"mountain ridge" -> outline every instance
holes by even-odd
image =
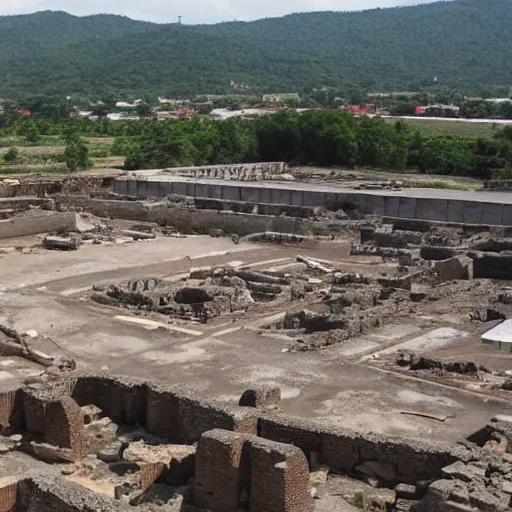
[[[110,94],[178,95],[228,92],[231,79],[249,84],[254,92],[279,92],[325,86],[366,90],[409,90],[431,86],[436,76],[440,85],[470,91],[483,86],[490,88],[512,86],[512,0],[486,0],[484,7],[478,0],[454,0],[414,6],[347,12],[294,13],[280,18],[267,18],[250,22],[225,22],[213,25],[160,24],[135,20],[119,15],[102,14],[79,17],[60,11],[43,11],[34,14],[0,17],[0,97],[21,94],[67,95],[76,94],[103,96]]]

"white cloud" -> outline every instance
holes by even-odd
[[[125,15],[137,19],[141,19],[159,22],[167,22],[174,21],[178,15],[182,15],[184,23],[212,23],[221,21],[242,20],[251,20],[266,17],[280,16],[294,12],[333,10],[360,10],[378,7],[389,7],[398,5],[423,3],[428,0],[267,0],[250,1],[244,0],[146,0],[142,2],[135,0],[111,0],[107,3],[103,0],[83,0],[79,2],[75,0],[0,0],[0,14],[19,14],[45,10],[62,10],[78,15],[82,15],[106,12]]]

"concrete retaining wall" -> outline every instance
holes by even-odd
[[[40,215],[32,215],[24,217],[16,217],[9,219],[0,221],[0,239],[25,236],[55,231],[60,228],[76,229],[76,214],[71,212],[61,213],[43,213]]]
[[[274,188],[270,182],[260,186],[247,186],[243,184],[173,181],[154,181],[122,178],[114,181],[114,192],[121,195],[144,197],[165,197],[171,195],[183,195],[187,196],[249,202],[255,204],[260,203],[305,206],[322,206],[332,210],[344,209],[348,206],[356,206],[366,212],[389,217],[456,223],[500,225],[512,225],[512,204],[456,199],[408,197],[382,194],[372,194],[361,191],[339,192],[326,192],[315,190],[306,190],[291,184],[287,187]]]
[[[124,219],[136,221],[156,222],[161,225],[172,225],[179,231],[183,233],[191,233],[208,234],[211,230],[219,229],[228,234],[237,234],[241,236],[259,232],[270,231],[297,234],[309,234],[322,231],[326,228],[320,223],[303,219],[265,215],[249,214],[215,210],[197,210],[184,208],[169,202],[148,203],[133,201],[91,199],[87,197],[67,196],[58,199],[59,203],[83,208],[88,212],[100,217]]]

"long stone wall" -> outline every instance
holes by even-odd
[[[183,176],[198,178],[203,178],[244,181],[257,181],[269,179],[274,175],[278,175],[285,172],[286,164],[282,162],[264,162],[262,163],[232,164],[193,167],[186,167],[167,169],[163,172]]]
[[[33,215],[22,217],[16,217],[5,220],[0,220],[0,239],[24,236],[54,231],[60,228],[72,229],[76,228],[76,214],[71,212],[61,213],[45,213],[38,215]]]
[[[309,461],[317,460],[345,473],[351,473],[357,465],[370,461],[388,464],[394,475],[393,483],[403,482],[408,483],[439,477],[443,467],[457,460],[462,452],[457,446],[424,442],[387,436],[370,435],[357,432],[323,427],[314,422],[278,414],[271,416],[263,415],[256,409],[224,405],[213,400],[199,397],[156,382],[130,378],[95,375],[84,375],[77,378],[68,378],[39,390],[20,388],[21,400],[8,401],[22,407],[22,419],[19,430],[41,436],[51,429],[57,429],[48,406],[67,394],[80,406],[94,404],[117,423],[138,424],[144,426],[149,433],[167,438],[173,442],[189,444],[199,441],[204,432],[214,429],[221,429],[243,434],[256,435],[274,442],[294,445],[301,449]],[[44,442],[58,442],[61,447],[68,448],[70,440],[79,443],[71,423],[67,419],[61,430],[67,429],[65,438],[43,435]]]
[[[136,221],[156,222],[161,225],[172,225],[179,231],[183,233],[191,233],[208,234],[211,230],[219,229],[228,234],[236,234],[243,236],[254,233],[268,231],[298,234],[309,234],[313,232],[320,232],[323,228],[321,224],[307,219],[270,215],[261,215],[209,209],[202,210],[184,209],[170,202],[163,202],[151,203],[139,201],[92,199],[84,196],[59,197],[60,203],[70,206],[81,207],[90,213],[100,217],[124,219]]]
[[[369,213],[390,217],[454,223],[501,225],[512,225],[512,203],[491,202],[464,199],[464,192],[460,193],[461,199],[447,199],[440,197],[407,197],[403,195],[357,191],[336,191],[334,186],[330,192],[313,187],[309,190],[292,183],[286,186],[277,186],[271,183],[259,185],[246,185],[238,183],[215,183],[211,181],[200,181],[133,179],[122,178],[114,181],[114,193],[127,196],[158,198],[174,195],[248,202],[255,204],[259,203],[304,206],[321,206],[332,210],[345,209],[347,205],[356,206]]]

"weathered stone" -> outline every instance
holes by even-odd
[[[316,465],[310,473],[310,484],[325,484],[327,480],[328,475],[330,471],[330,467],[329,466],[318,464],[320,465]]]
[[[82,406],[81,409],[82,413],[83,413],[85,425],[93,422],[94,421],[98,421],[100,420],[100,416],[102,412],[97,406],[91,404],[91,405]]]
[[[97,454],[98,459],[106,463],[110,463],[117,462],[121,461],[121,456],[122,444],[118,439],[98,451]]]
[[[405,500],[415,500],[417,496],[417,491],[416,486],[404,484],[398,484],[395,488],[395,493],[396,491],[397,498]]]
[[[76,250],[80,247],[81,243],[81,238],[77,236],[69,237],[51,236],[47,236],[43,241],[43,245],[46,249],[55,250]]]
[[[442,472],[445,477],[457,479],[467,482],[471,482],[477,475],[476,475],[474,470],[462,462],[458,461],[442,469]]]
[[[444,282],[454,280],[469,280],[473,279],[473,260],[467,256],[459,255],[446,260],[437,261],[434,266],[434,269],[440,281]]]
[[[274,409],[279,407],[281,396],[281,391],[279,387],[273,386],[261,386],[254,389],[246,390],[242,395],[239,401],[239,405],[244,407],[265,408],[265,409],[272,408]]]
[[[510,499],[510,495],[497,491],[493,494],[483,488],[479,488],[470,493],[470,499],[471,505],[477,507],[480,512],[499,512],[509,510]]]
[[[142,441],[132,443],[126,448],[123,454],[123,459],[137,464],[142,467],[147,464],[162,464],[165,468],[160,478],[169,483],[176,484],[186,483],[190,477],[194,475],[194,466],[196,447],[187,445],[162,445],[154,446],[146,444]]]
[[[354,469],[358,472],[371,477],[376,477],[380,480],[387,482],[392,482],[396,481],[397,475],[395,466],[391,465],[391,464],[374,461],[367,461],[363,464],[359,465]]]

